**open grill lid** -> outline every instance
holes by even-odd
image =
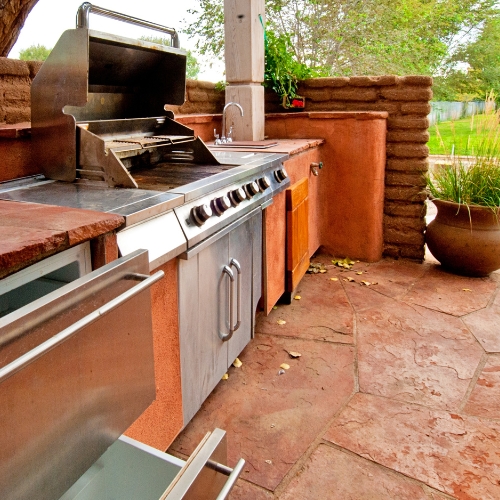
[[[143,136],[153,140],[142,142],[150,154],[152,142],[170,147],[176,142],[197,141],[192,130],[174,121],[173,114],[165,111],[165,104],[181,105],[185,98],[186,52],[178,47],[178,36],[174,30],[84,3],[78,11],[78,28],[64,32],[32,83],[32,132],[37,158],[46,177],[71,182],[78,176],[102,177],[112,186],[137,187],[122,161],[114,162],[114,141],[135,141],[135,152],[131,156],[137,156],[138,137]],[[88,29],[88,16],[91,12],[162,31],[173,37],[171,47],[95,31]],[[173,139],[174,135],[181,135],[181,139]]]

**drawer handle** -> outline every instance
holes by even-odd
[[[217,500],[225,500],[231,491],[236,481],[240,475],[245,464],[245,460],[241,458],[233,469],[227,467],[217,463],[217,464],[210,461],[206,464],[211,468],[223,474],[228,475],[228,479],[221,490],[216,499]]]
[[[219,331],[218,335],[220,339],[224,342],[230,340],[234,333],[235,329],[233,328],[234,316],[233,308],[234,286],[235,278],[233,272],[229,266],[225,265],[223,268],[223,273],[227,274],[231,282],[230,284],[229,305],[229,332],[226,334]]]
[[[0,382],[1,382],[64,342],[82,329],[88,326],[103,316],[115,309],[122,304],[163,278],[165,272],[159,271],[152,276],[137,274],[130,274],[124,277],[127,279],[136,279],[143,280],[139,284],[128,290],[91,313],[74,323],[70,326],[8,364],[0,369]]]
[[[230,262],[230,267],[233,266],[236,268],[238,277],[237,304],[237,322],[234,327],[234,331],[238,330],[241,325],[241,306],[242,284],[242,275],[241,266],[236,259],[232,258]]]

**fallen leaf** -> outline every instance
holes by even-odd
[[[300,295],[296,295],[295,297],[294,295],[294,300],[301,300],[301,296]]]
[[[301,357],[301,353],[292,351],[286,351],[289,355],[289,356],[293,358],[297,358]]]
[[[338,281],[338,278],[330,278],[331,281]]]
[[[372,282],[372,285],[378,285],[378,282]]]
[[[275,424],[271,424],[271,426],[269,427],[274,428],[275,426]]]
[[[328,271],[326,269],[322,269],[318,272],[322,273],[326,273]]]
[[[274,310],[278,309],[278,306],[273,306],[272,310],[273,309]]]
[[[466,288],[462,289],[462,290],[467,292],[471,292],[473,290]]]
[[[363,273],[363,271],[360,271],[355,273],[358,275],[362,275]]]
[[[227,372],[226,375],[225,373],[222,377],[222,380],[228,380],[229,376]]]
[[[278,325],[282,325],[286,324],[286,321],[282,320],[278,320],[277,323]]]
[[[240,358],[236,358],[233,363],[233,365],[235,368],[239,368],[241,367],[243,363],[238,359]]]
[[[352,282],[356,281],[351,277],[349,277],[348,276],[347,281]]]
[[[266,463],[270,465],[272,465],[272,461],[270,460],[265,460],[265,464]]]
[[[365,282],[364,280],[360,282],[366,286],[370,286],[371,284],[370,282],[366,281]]]
[[[285,369],[283,370],[288,370],[290,367],[291,366],[286,363],[282,363],[280,366],[280,368]]]

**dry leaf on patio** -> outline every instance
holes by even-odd
[[[222,377],[222,380],[228,380],[229,376],[227,372],[226,375],[225,373]]]
[[[300,295],[296,295],[295,297],[294,295],[294,300],[301,300],[301,296]]]
[[[466,288],[462,289],[462,290],[467,292],[471,292],[473,290]]]
[[[347,269],[351,269],[355,262],[350,259],[347,257],[343,259],[334,259],[333,258],[332,263],[339,267],[341,267]]]
[[[285,325],[286,323],[286,321],[282,320],[278,320],[277,323],[279,325]]]
[[[289,355],[292,358],[297,358],[301,357],[301,353],[292,351],[287,351],[285,350]]]
[[[362,284],[366,286],[370,286],[371,284],[371,282],[366,281],[362,280],[364,281],[361,281],[361,285]]]
[[[236,358],[233,363],[233,365],[235,368],[239,368],[241,367],[243,363],[238,359],[240,358]]]
[[[280,368],[285,369],[283,370],[288,370],[290,367],[291,366],[286,363],[282,363],[280,366]]]
[[[348,277],[347,280],[347,281],[351,282],[355,282],[355,281],[352,277]]]
[[[362,275],[363,273],[363,271],[360,271],[355,273],[358,275]]]
[[[378,282],[372,282],[372,285],[378,285]]]
[[[330,278],[331,281],[338,281],[338,278]]]
[[[271,309],[276,310],[278,309],[278,306],[272,306],[274,307]]]
[[[322,269],[318,272],[322,273],[326,273],[328,271],[326,269]]]
[[[307,271],[307,273],[311,274],[326,273],[327,271],[324,264],[320,263],[310,263],[310,265]]]
[[[272,461],[270,460],[265,460],[265,464],[266,463],[270,465],[272,465]]]

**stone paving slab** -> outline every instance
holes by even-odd
[[[354,348],[349,346],[299,339],[287,339],[276,336],[258,335],[241,354],[242,368],[230,368],[228,381],[221,381],[194,418],[171,446],[171,451],[184,455],[190,455],[206,432],[218,427],[227,431],[229,463],[234,465],[241,456],[247,461],[242,474],[243,478],[272,491],[276,488],[283,478],[354,391]],[[286,350],[300,352],[301,358],[291,360]],[[283,375],[279,375],[280,365],[285,362],[291,366]]]
[[[397,474],[370,461],[333,448],[321,443],[314,451],[299,474],[293,479],[280,497],[280,500],[315,499],[342,500],[385,500],[389,499],[408,500],[431,500],[422,486],[403,476]]]
[[[267,316],[259,319],[257,328],[259,333],[320,340],[343,343],[353,343],[353,321],[354,315],[341,284],[330,280],[330,274],[320,274],[316,275],[306,274],[302,280],[296,292],[296,296],[300,296],[301,300],[292,300],[291,305],[280,305]],[[278,320],[284,320],[286,315],[286,325],[278,325]]]
[[[489,356],[487,361],[480,375],[465,407],[464,412],[470,415],[478,416],[496,419],[500,419],[500,356]]]
[[[491,306],[485,309],[475,312],[463,317],[464,322],[486,351],[492,353],[500,353],[500,294],[497,294]]]
[[[493,277],[481,278],[474,278],[455,275],[445,271],[439,266],[429,266],[427,272],[403,298],[405,302],[420,305],[424,307],[459,317],[486,307],[492,298],[497,288],[497,282]]]
[[[483,355],[483,351],[473,336],[459,319],[445,314],[377,296],[375,301],[377,307],[362,310],[357,316],[358,332],[357,336],[360,391],[404,401],[424,404],[436,408],[458,410]],[[365,304],[373,303],[372,298],[377,292],[364,288],[362,292]]]
[[[398,402],[384,398],[357,393],[325,434],[325,439],[370,460],[420,481],[438,490],[465,500],[495,500],[500,498],[500,423],[427,408],[423,406]]]

